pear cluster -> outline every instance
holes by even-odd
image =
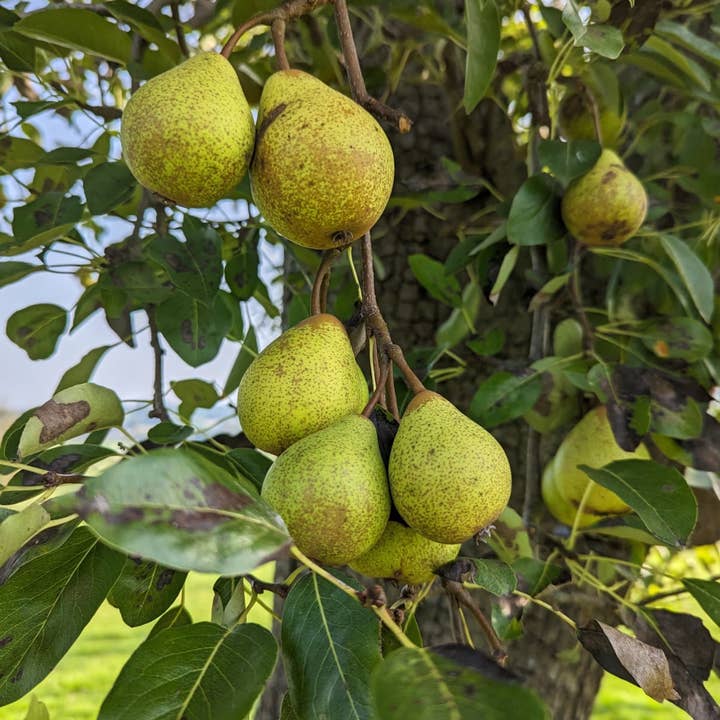
[[[374,118],[355,102],[308,74],[297,70],[279,70],[267,80],[260,99],[257,129],[236,72],[229,60],[216,53],[201,53],[147,82],[129,99],[122,118],[121,137],[124,159],[137,181],[167,202],[189,207],[206,207],[229,195],[249,170],[253,199],[267,222],[281,235],[302,246],[318,249],[342,248],[365,234],[378,220],[389,200],[394,180],[394,157],[387,136]]]
[[[627,452],[619,447],[614,437],[604,406],[598,406],[586,414],[565,437],[553,458],[545,468],[542,479],[542,497],[547,508],[554,517],[562,523],[571,526],[577,522],[578,527],[587,527],[606,517],[630,512],[630,507],[614,493],[593,482],[578,466],[583,464],[597,469],[617,460],[636,459],[647,460],[650,456],[644,445],[640,445],[634,452]]]
[[[434,569],[456,557],[460,544],[494,521],[508,502],[510,491],[510,468],[505,454],[493,437],[438,394],[428,391],[419,392],[407,407],[394,442],[387,469],[381,455],[374,423],[361,414],[368,400],[368,388],[343,325],[331,314],[317,314],[303,321],[276,339],[255,359],[242,378],[238,392],[238,413],[245,435],[258,448],[278,456],[268,472],[262,488],[262,497],[279,513],[300,550],[317,561],[332,565],[348,564],[364,574],[417,584],[432,579]],[[403,522],[390,518],[393,503]]]

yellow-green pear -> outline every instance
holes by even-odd
[[[597,140],[594,121],[584,93],[580,92],[570,92],[565,96],[560,104],[558,116],[561,134],[568,140]],[[615,109],[608,107],[596,97],[598,104],[598,115],[603,145],[611,148],[616,147],[625,122],[624,116]]]
[[[543,500],[548,511],[560,522],[571,527],[574,525],[578,508],[563,498],[557,489],[555,480],[554,463],[551,461],[546,467],[542,477],[541,491]],[[581,528],[589,526],[602,519],[603,516],[595,515],[585,512],[580,515],[576,525]]]
[[[388,138],[376,120],[362,107],[312,76],[297,70],[282,70],[272,75],[266,82],[260,102],[255,150],[250,171],[252,192],[256,204],[267,221],[279,234],[302,246],[319,249],[342,247],[361,237],[376,223],[386,206],[392,189],[394,176],[394,158]]]
[[[392,447],[389,464],[390,487],[395,506],[407,524],[426,537],[440,543],[460,543],[470,538],[497,518],[509,500],[511,487],[511,473],[508,460],[501,446],[489,432],[464,415],[440,394],[425,390],[415,396],[405,411]]]
[[[634,174],[628,170],[615,152],[605,149],[592,169],[584,175],[572,181],[563,196],[561,207],[563,220],[569,231],[580,243],[591,246],[619,246],[633,236],[642,225],[647,211],[647,196],[643,186]]]
[[[375,544],[383,533],[390,513],[390,501],[385,468],[380,454],[375,428],[371,421],[361,415],[348,415],[329,426],[298,441],[277,458],[266,475],[261,492],[262,496],[281,516],[298,548],[305,554],[322,563],[334,565],[344,564],[360,556]]]
[[[590,411],[577,423],[563,440],[550,464],[544,474],[544,484],[552,480],[560,498],[575,511],[580,505],[588,487],[590,487],[583,510],[586,514],[600,516],[620,514],[630,511],[629,506],[611,491],[593,482],[578,466],[585,465],[594,468],[600,468],[614,461],[629,459],[649,459],[649,454],[645,446],[641,445],[633,452],[628,452],[620,448],[615,440],[604,406],[599,406]],[[559,515],[558,520],[565,522]]]
[[[460,549],[460,544],[442,544],[430,540],[414,530],[398,522],[390,520],[378,542],[365,553],[350,563],[351,568],[369,577],[392,579],[405,584],[420,584],[433,579],[435,570],[442,565],[455,559]]]
[[[337,318],[328,314],[318,314],[302,321],[275,340],[253,361],[240,382],[238,393],[238,411],[241,426],[245,434],[257,448],[277,455],[300,439],[329,425],[344,416],[362,411],[368,399],[368,389],[354,355],[346,330]]]
[[[132,173],[142,185],[174,204],[189,207],[208,207],[229,193],[240,181],[247,171],[254,144],[254,121],[235,70],[227,59],[213,51],[198,54],[174,68],[151,79],[136,91],[127,104],[122,116],[121,137],[124,158]]]
[[[24,457],[83,434],[100,429],[122,426],[124,414],[120,401],[115,393],[108,388],[92,383],[83,383],[61,390],[48,401],[36,409],[25,425],[19,443],[18,450],[19,456]]]

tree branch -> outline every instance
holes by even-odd
[[[282,18],[278,18],[273,21],[271,27],[271,32],[275,49],[276,59],[277,66],[279,70],[290,70],[290,65],[287,56],[285,46],[285,42],[286,20]]]
[[[159,335],[156,320],[155,307],[151,304],[147,309],[150,331],[151,345],[153,350],[154,358],[154,384],[152,409],[149,413],[149,417],[153,417],[163,421],[168,421],[169,417],[164,404],[163,395],[163,360],[162,362],[163,351],[159,342]]]

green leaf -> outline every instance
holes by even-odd
[[[457,720],[500,719],[549,720],[549,715],[533,692],[525,688],[509,673],[503,670],[488,657],[466,646],[451,645],[432,650],[417,648],[402,648],[391,653],[384,662],[376,667],[370,681],[376,720],[407,720],[411,716],[413,720]]]
[[[528,308],[531,312],[539,308],[543,305],[549,302],[556,293],[568,285],[570,277],[570,273],[564,273],[564,274],[556,276],[547,281],[539,291],[532,298]]]
[[[131,57],[132,45],[131,36],[116,25],[95,12],[77,8],[52,8],[29,14],[14,25],[14,30],[28,37],[45,41],[74,50],[99,56],[104,59],[127,65]]]
[[[548,167],[552,173],[556,177],[565,185],[575,178],[587,173],[595,164],[600,156],[602,147],[595,141],[589,140],[573,140],[569,142],[558,140],[543,140],[538,145],[538,156],[541,164]]]
[[[158,236],[151,242],[149,249],[151,257],[165,269],[174,285],[192,298],[206,304],[211,304],[218,292],[220,282],[222,278],[221,241],[220,237],[214,229],[187,215],[183,226],[187,241],[183,243],[170,236]]]
[[[689,362],[700,360],[708,356],[713,349],[713,338],[708,328],[700,322],[688,317],[674,317],[654,321],[642,326],[642,343],[660,358],[679,358]]]
[[[31,168],[35,166],[44,153],[43,149],[34,142],[28,139],[6,135],[0,139],[0,165],[3,169],[3,172],[12,172],[18,169],[25,168]]]
[[[654,30],[657,34],[666,39],[671,41],[696,55],[715,64],[720,66],[720,46],[716,43],[697,35],[684,25],[665,19],[663,19],[656,23]]]
[[[681,580],[686,588],[716,625],[720,626],[720,583],[713,580],[705,580],[690,578]]]
[[[82,217],[82,200],[75,196],[65,197],[62,192],[50,192],[14,210],[12,225],[14,237],[12,243],[0,244],[0,253],[11,255],[27,251],[52,242],[67,235]]]
[[[93,149],[68,146],[61,146],[45,153],[38,161],[38,164],[55,165],[74,165],[81,161],[92,157],[94,153]]]
[[[669,43],[656,35],[651,35],[645,42],[643,46],[643,51],[647,51],[655,53],[661,57],[671,65],[676,67],[682,73],[701,88],[707,92],[711,91],[712,85],[710,77],[703,67],[686,55],[678,51]]]
[[[30,701],[30,705],[27,713],[24,720],[50,720],[49,712],[45,704],[37,699],[36,696],[32,695]]]
[[[189,420],[192,414],[196,408],[211,408],[217,402],[219,398],[213,385],[205,381],[196,379],[188,379],[190,380],[171,381],[171,386],[175,394],[181,401],[179,412],[182,417]]]
[[[50,516],[40,504],[34,503],[0,521],[0,566],[4,565],[8,559],[38,532],[50,522]]]
[[[615,493],[637,513],[653,535],[668,545],[677,546],[683,545],[694,528],[697,517],[697,503],[693,494],[683,477],[676,469],[647,460],[622,460],[610,463],[602,468],[594,469],[584,465],[579,466],[592,480]]]
[[[467,347],[474,353],[481,356],[490,356],[495,355],[501,351],[505,343],[505,331],[501,328],[494,328],[487,331],[481,338],[477,338],[466,343]]]
[[[491,428],[514,419],[523,415],[535,405],[542,391],[542,373],[532,373],[521,376],[517,376],[504,371],[494,373],[490,378],[481,383],[472,399],[470,407],[470,416],[483,427]]]
[[[475,324],[483,299],[482,292],[479,285],[474,279],[464,286],[462,294],[462,307],[454,308],[447,320],[440,325],[435,336],[436,344],[440,347],[452,348],[456,346],[470,334],[476,332]]]
[[[213,359],[217,354],[231,323],[231,315],[222,297],[218,295],[210,307],[188,296],[180,291],[158,305],[156,311],[158,328],[175,352],[189,365],[196,367]]]
[[[562,19],[566,26],[573,36],[575,47],[585,47],[591,51],[608,58],[615,59],[620,55],[624,47],[623,37],[620,30],[610,25],[593,24],[585,25],[580,16],[576,0],[567,0],[562,15]]]
[[[489,299],[493,306],[497,304],[502,290],[510,278],[515,267],[519,256],[519,244],[510,248],[503,258],[496,280],[490,292]]]
[[[518,578],[521,578],[528,589],[528,593],[534,596],[563,575],[564,568],[558,565],[531,557],[526,556],[520,557],[513,561],[512,568]]]
[[[472,584],[477,587],[485,590],[497,596],[505,595],[514,591],[517,585],[517,579],[513,570],[508,564],[499,560],[475,558],[472,558],[476,567],[475,578]]]
[[[227,453],[227,457],[233,461],[238,467],[245,478],[249,480],[260,490],[267,472],[272,465],[272,461],[264,455],[253,449],[247,448],[237,448]]]
[[[34,44],[18,33],[11,31],[0,32],[0,58],[10,71],[25,73],[31,73],[35,72],[36,66],[36,49]]]
[[[312,573],[293,584],[284,606],[281,644],[292,704],[300,718],[338,718],[358,720],[369,720],[372,716],[369,683],[371,671],[381,662],[379,642],[379,624],[373,613],[334,585]],[[359,587],[355,581],[343,576],[338,576],[355,587]]]
[[[63,375],[56,388],[55,393],[72,386],[88,382],[90,379],[99,361],[112,346],[107,345],[95,348],[84,355],[82,359],[75,365],[67,370]]]
[[[443,264],[423,254],[414,254],[409,256],[408,261],[411,269],[417,280],[428,292],[434,299],[454,307],[461,307],[462,301],[459,282],[454,276],[446,274]]]
[[[465,83],[463,103],[467,114],[472,112],[486,93],[495,71],[500,43],[500,16],[495,0],[468,0],[465,4],[465,15],[467,30],[467,53]]]
[[[94,166],[84,178],[83,185],[89,210],[94,216],[106,213],[130,199],[132,196],[137,184],[131,172],[123,162],[107,162]]]
[[[224,398],[237,388],[244,374],[257,355],[257,345],[255,331],[252,326],[246,335],[241,348],[229,374],[222,392]]]
[[[564,236],[566,232],[560,213],[560,192],[557,182],[545,172],[529,177],[522,185],[513,199],[507,223],[507,233],[509,241],[517,245],[540,245],[549,243]]]
[[[119,577],[108,595],[108,601],[119,610],[126,625],[133,627],[145,624],[161,616],[171,605],[184,585],[187,574],[155,563],[134,558],[127,558]]]
[[[233,575],[246,574],[267,561],[288,544],[289,538],[278,517],[262,500],[253,496],[228,473],[199,455],[179,449],[162,449],[118,463],[100,476],[86,481],[83,499],[78,498],[79,514],[101,538],[131,555],[137,555],[177,569]]]
[[[168,421],[164,421],[148,429],[148,439],[154,443],[161,445],[174,445],[179,443],[191,436],[195,430],[190,426],[185,425],[180,426]]]
[[[147,639],[152,638],[162,631],[169,628],[182,626],[186,626],[192,624],[192,619],[185,605],[178,605],[167,611],[155,624],[148,635]]]
[[[194,720],[236,720],[245,716],[264,687],[275,663],[278,648],[270,632],[256,624],[241,624],[229,629],[207,622],[165,629],[141,644],[126,663],[101,707],[97,720],[157,720],[161,718],[186,718]]]
[[[65,329],[67,322],[67,315],[65,310],[57,305],[49,304],[36,304],[15,312],[7,319],[6,332],[8,338],[25,351],[32,360],[45,359],[51,356],[54,352],[58,341]]]
[[[256,290],[260,281],[258,271],[259,258],[256,248],[248,243],[244,243],[239,252],[233,256],[227,264],[224,273],[226,281],[233,295],[240,300],[247,300],[251,298]]]
[[[63,544],[47,554],[32,559],[0,586],[0,616],[2,620],[2,641],[0,645],[0,667],[3,673],[0,679],[0,705],[6,705],[25,695],[49,673],[72,645],[95,613],[118,576],[124,560],[122,556],[102,544],[85,528],[79,528]]]
[[[663,247],[674,264],[702,318],[707,322],[711,320],[714,308],[714,283],[710,271],[685,241],[671,235],[664,234],[659,237]]]
[[[43,266],[39,265],[33,265],[29,263],[10,261],[5,261],[0,264],[0,288],[18,281],[32,273],[43,270]]]
[[[211,621],[224,627],[230,628],[239,621],[246,607],[245,597],[246,587],[243,577],[219,577],[213,585],[214,596]]]

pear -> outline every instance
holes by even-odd
[[[541,394],[533,407],[524,414],[524,418],[532,428],[541,433],[549,433],[569,422],[576,416],[579,408],[578,392],[576,387],[566,378],[561,368],[556,367],[558,362],[558,357],[550,356],[541,359],[532,364],[532,368],[542,373],[542,389]]]
[[[628,170],[615,152],[605,149],[592,169],[587,173],[571,182],[563,197],[561,207],[563,220],[569,231],[580,243],[591,246],[619,246],[633,236],[643,223],[647,209],[647,196],[642,185],[635,175]]]
[[[18,452],[21,457],[25,457],[78,436],[95,430],[121,426],[124,419],[124,411],[116,394],[108,388],[92,383],[82,383],[64,389],[57,393],[48,401],[36,409],[25,425],[19,441]]]
[[[394,178],[394,160],[391,146],[381,127],[369,113],[350,99],[308,74],[297,70],[282,70],[272,75],[266,82],[260,102],[255,152],[250,170],[251,187],[255,203],[269,224],[281,235],[302,246],[318,249],[342,247],[364,235],[378,220],[389,200]]]
[[[559,492],[556,485],[556,477],[554,467],[552,460],[547,466],[543,474],[541,487],[542,497],[548,511],[559,521],[564,524],[572,527],[575,522],[578,507],[563,498]],[[589,526],[602,519],[603,515],[595,515],[584,511],[579,517],[577,525],[581,528]]]
[[[174,204],[189,207],[208,207],[226,195],[238,184],[247,171],[254,145],[254,122],[233,65],[225,58],[213,51],[196,55],[178,66],[151,79],[136,91],[127,104],[122,116],[121,137],[124,159],[136,179],[148,189]]]
[[[615,494],[592,481],[578,466],[582,464],[595,468],[600,468],[614,461],[629,459],[649,459],[649,453],[642,444],[633,452],[628,452],[617,446],[604,406],[599,406],[587,413],[572,429],[561,443],[552,461],[545,470],[543,478],[543,492],[548,495],[547,484],[553,483],[558,496],[570,507],[573,517],[582,500],[589,485],[592,485],[584,506],[584,514],[600,516],[621,514],[630,511],[629,506]],[[564,523],[566,519],[559,514],[555,516]],[[549,495],[553,496],[551,487]]]
[[[299,440],[276,459],[267,474],[260,494],[281,516],[298,548],[307,555],[322,563],[333,565],[345,564],[366,552],[380,539],[389,517],[390,502],[385,469],[380,453],[375,428],[371,421],[361,415],[348,415],[327,427]]]
[[[571,92],[565,96],[560,104],[558,116],[561,134],[568,140],[596,140],[595,124],[582,92]],[[615,109],[606,106],[601,97],[600,99],[598,113],[603,145],[611,148],[616,147],[624,125],[625,119],[623,115]]]
[[[362,555],[349,563],[351,568],[369,577],[392,579],[405,584],[420,584],[433,579],[435,569],[455,559],[460,549],[460,544],[441,544],[428,539],[412,529],[398,522],[390,520],[378,542]]]
[[[361,413],[368,399],[368,388],[354,355],[346,330],[337,318],[328,314],[319,314],[302,321],[275,340],[254,360],[243,376],[238,389],[238,410],[240,423],[245,434],[257,448],[277,455],[300,439],[351,413]]]
[[[395,506],[407,524],[426,537],[440,543],[460,543],[470,538],[497,518],[509,500],[511,485],[510,465],[503,449],[490,433],[464,415],[447,400],[436,393],[425,390],[416,395],[406,409],[392,447],[389,464],[390,487]]]

